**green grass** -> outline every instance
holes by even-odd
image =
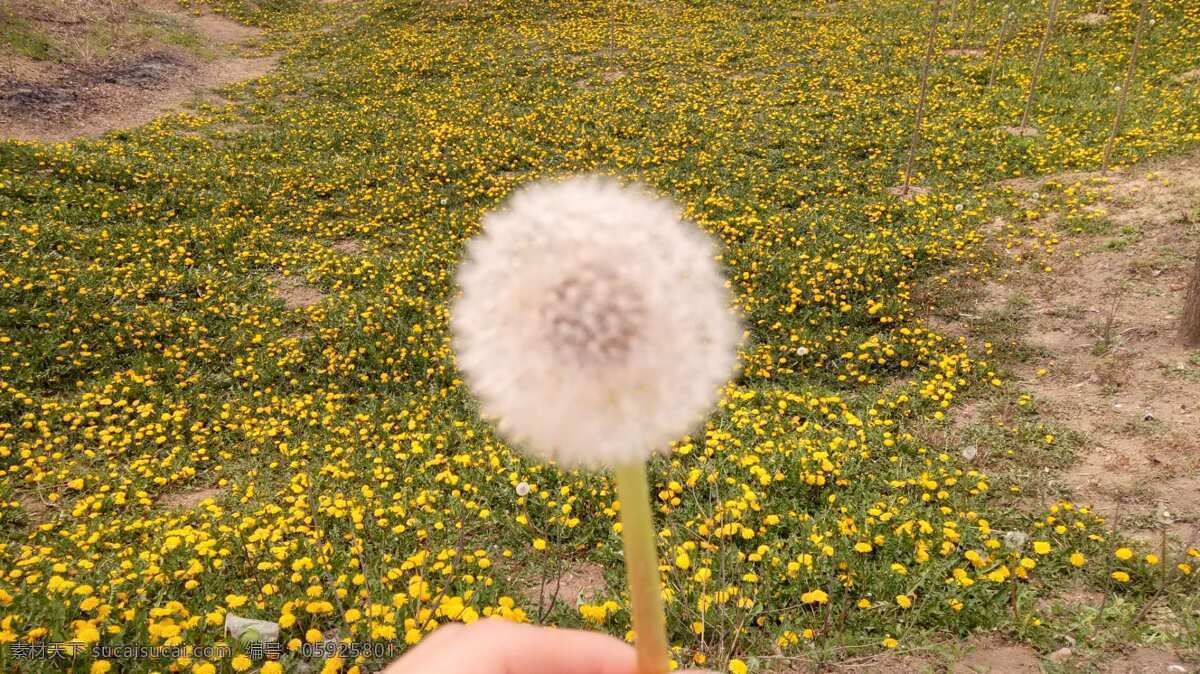
[[[50,40],[38,32],[25,20],[4,9],[0,9],[0,50],[32,59],[42,61],[51,59],[52,54],[52,44]]]

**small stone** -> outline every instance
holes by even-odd
[[[278,642],[280,628],[278,623],[267,621],[245,618],[228,613],[225,620],[225,628],[227,633],[234,638],[252,642],[263,643]]]
[[[1054,662],[1060,663],[1066,661],[1074,654],[1070,647],[1063,647],[1050,654],[1049,659]]]

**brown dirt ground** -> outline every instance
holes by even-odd
[[[906,187],[902,184],[887,188],[888,194],[906,199],[914,197],[921,194],[926,194],[930,191],[928,187],[915,184],[911,184]]]
[[[944,54],[951,57],[976,58],[984,56],[987,52],[985,50],[976,48],[964,48],[960,49],[950,49],[945,51]]]
[[[933,674],[937,673],[964,674],[1040,674],[1045,671],[1095,671],[1107,674],[1185,674],[1196,670],[1182,662],[1168,651],[1146,647],[1135,648],[1093,669],[1079,670],[1073,668],[1071,649],[1064,649],[1058,653],[1040,657],[1031,647],[1007,642],[997,637],[982,636],[960,645],[947,645],[934,652],[883,653],[866,658],[854,659],[834,664],[824,671],[852,674]],[[801,665],[787,670],[787,674],[807,674],[818,671]],[[1057,667],[1048,668],[1046,662],[1057,663]]]
[[[362,252],[363,248],[362,243],[355,239],[351,238],[342,238],[332,243],[331,248],[335,251],[347,254],[357,254]]]
[[[1039,658],[1034,650],[1025,646],[1009,643],[993,636],[984,635],[963,643],[932,644],[924,650],[893,652],[889,651],[862,658],[852,658],[830,664],[825,668],[818,670],[807,664],[793,665],[785,670],[786,674],[814,674],[818,672],[836,672],[840,674],[940,674],[948,672],[955,674],[1040,674]]]
[[[984,640],[970,648],[953,666],[950,671],[954,674],[981,674],[985,673],[998,674],[1038,674],[1042,671],[1036,653],[1028,647],[1000,642]]]
[[[1196,671],[1193,667],[1183,664],[1179,659],[1164,651],[1151,648],[1139,647],[1111,662],[1106,666],[1105,671],[1109,674],[1167,674],[1178,673],[1183,674]]]
[[[1031,137],[1039,135],[1040,131],[1036,128],[1031,126],[1012,126],[1008,127],[1003,127],[1002,130],[1007,134],[1019,137]]]
[[[189,509],[194,508],[207,499],[212,498],[217,498],[223,491],[217,488],[206,488],[189,491],[170,494],[163,496],[160,502],[165,507],[176,509]]]
[[[1059,184],[1082,183],[1102,190],[1099,202],[1087,208],[1110,224],[1099,233],[1067,236],[1054,254],[1054,283],[1047,283],[1043,275],[1008,274],[1004,282],[987,284],[979,311],[1006,306],[1015,297],[1028,304],[1019,310],[1029,322],[1026,339],[1038,356],[1016,368],[1021,386],[1031,392],[1041,411],[1083,435],[1086,440],[1078,462],[1063,475],[1063,482],[1079,502],[1091,504],[1124,532],[1157,541],[1163,511],[1169,533],[1188,545],[1200,542],[1200,356],[1176,343],[1177,324],[1192,258],[1200,251],[1200,153],[1106,175],[1081,173],[1053,177]],[[1032,193],[1041,188],[1046,180],[1010,181],[1012,188]],[[1009,255],[1020,257],[1010,246]]]
[[[281,274],[271,274],[267,280],[271,287],[272,295],[283,302],[286,308],[290,310],[306,308],[319,302],[326,296],[320,290],[304,284],[302,280],[294,276],[285,276]]]
[[[35,494],[25,493],[21,493],[17,497],[26,516],[30,524],[34,526],[42,524],[46,522],[52,518],[52,505],[48,504]]]
[[[242,55],[261,35],[258,30],[208,12],[195,15],[182,11],[172,0],[131,0],[92,4],[81,0],[49,0],[43,7],[26,0],[14,0],[13,8],[31,25],[43,29],[62,47],[54,60],[37,61],[10,54],[0,54],[0,138],[51,142],[98,135],[108,131],[141,125],[216,88],[265,75],[276,62],[275,57]],[[134,21],[145,21],[190,35],[205,53],[163,42],[159,37],[126,27]],[[119,36],[102,49],[86,46],[94,33],[109,28]],[[110,8],[103,13],[93,8],[102,5]]]
[[[1109,17],[1107,14],[1093,12],[1089,12],[1082,15],[1077,18],[1075,22],[1083,25],[1094,26],[1102,24],[1108,21]]]
[[[590,562],[566,562],[558,576],[548,578],[540,583],[534,583],[522,592],[530,602],[541,602],[539,610],[548,611],[554,604],[574,607],[581,601],[590,601],[599,598],[609,589],[603,574],[603,567],[598,564]]]

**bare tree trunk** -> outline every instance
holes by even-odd
[[[976,7],[976,0],[970,0],[964,19],[959,41],[959,49],[962,50],[966,48],[966,40],[973,23]]]
[[[993,55],[988,83],[990,89],[994,84],[998,64],[1001,52],[1005,39],[1009,21],[1013,16],[1011,12],[1006,11],[1001,24],[999,35],[997,39]]]
[[[1101,168],[1102,173],[1107,171],[1116,138],[1119,131],[1136,65],[1140,45],[1143,33],[1143,28],[1151,0],[1142,0],[1142,5],[1140,10],[1130,57],[1126,72],[1122,83],[1113,124],[1104,149]]]
[[[1027,127],[1034,100],[1037,82],[1047,46],[1051,33],[1055,16],[1058,0],[1049,0],[1049,5],[1046,23],[1031,76],[1028,94],[1023,114],[1019,126],[1023,128]]]
[[[1180,339],[1186,347],[1200,347],[1200,254],[1198,254],[1187,292],[1179,332]]]
[[[899,193],[907,197],[911,183],[911,176],[916,147],[920,137],[920,128],[928,91],[928,74],[936,42],[936,35],[942,0],[935,0],[931,11],[932,15],[925,54],[920,77],[920,90],[910,142],[910,146],[905,166],[903,185]]]

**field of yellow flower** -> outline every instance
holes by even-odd
[[[766,672],[791,658],[836,660],[992,628],[1037,643],[1052,631],[1037,603],[1064,583],[1084,582],[1125,602],[1161,593],[1195,603],[1194,558],[1125,544],[1070,494],[1026,495],[1019,484],[930,447],[919,431],[944,423],[964,397],[1012,392],[988,345],[946,338],[924,324],[930,296],[996,266],[980,230],[997,215],[1022,217],[1003,179],[1098,166],[1132,43],[1137,5],[1106,1],[1107,21],[1080,23],[1095,0],[1062,0],[1031,115],[1040,135],[1016,138],[1000,129],[1018,124],[1046,14],[1041,3],[1017,2],[988,87],[1003,9],[997,2],[944,2],[914,180],[929,191],[907,200],[892,196],[907,151],[930,12],[926,2],[452,0],[217,1],[216,9],[263,27],[284,55],[277,73],[232,90],[230,104],[211,104],[99,139],[52,145],[0,141],[0,638],[4,671],[58,670],[64,661],[17,661],[12,646],[28,642],[83,643],[76,671],[267,671],[373,671],[388,656],[305,658],[304,642],[389,642],[398,654],[442,623],[494,616],[627,634],[616,501],[607,477],[537,465],[504,444],[480,418],[455,369],[447,329],[453,267],[482,214],[517,186],[542,176],[597,170],[644,182],[684,203],[689,216],[724,243],[722,260],[749,330],[740,372],[707,425],[651,464],[671,640],[679,664]],[[1200,7],[1190,0],[1155,1],[1114,156],[1118,164],[1183,150],[1200,142],[1200,92],[1183,74],[1197,67]],[[562,567],[599,563],[609,581],[582,605],[539,606],[537,586]],[[92,645],[230,645],[228,655],[155,661],[91,658]],[[259,660],[224,632],[227,614],[279,623],[283,657]],[[1013,463],[1060,463],[1069,449],[1030,423],[1013,432]],[[1049,248],[1065,231],[1036,230]]]

